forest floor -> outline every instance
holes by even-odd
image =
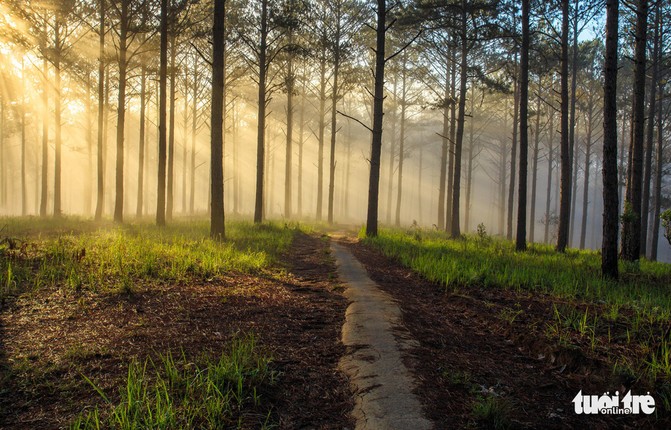
[[[328,242],[317,235],[308,235],[298,232],[282,264],[286,270],[279,279],[275,277],[235,274],[222,281],[184,286],[160,285],[128,294],[78,293],[46,289],[26,294],[8,302],[0,311],[0,429],[44,429],[67,428],[80,412],[105,403],[83,377],[87,377],[116,403],[126,378],[131,358],[142,359],[170,351],[183,352],[190,358],[208,352],[224,350],[231,338],[242,333],[254,333],[261,349],[272,357],[271,367],[277,374],[277,382],[260,394],[262,406],[271,410],[269,422],[285,429],[353,427],[349,414],[355,404],[346,377],[337,370],[337,365],[346,348],[339,341],[347,304],[342,294],[343,287],[335,281],[335,267],[328,251]],[[260,428],[265,421],[266,411],[251,410],[243,413],[242,428]]]
[[[592,350],[587,343],[566,345],[544,335],[542,330],[552,322],[553,305],[560,304],[557,298],[545,294],[468,286],[447,291],[444,287],[428,281],[391,259],[355,240],[344,241],[367,269],[371,278],[398,302],[402,312],[404,325],[419,345],[406,356],[406,364],[414,373],[419,383],[416,392],[423,404],[427,415],[436,425],[437,429],[460,428],[520,428],[524,429],[551,428],[671,428],[671,414],[658,405],[656,415],[576,415],[572,401],[578,393],[600,395],[607,391],[624,393],[631,388],[634,394],[646,394],[645,386],[612,371],[614,365],[606,351]],[[501,318],[507,309],[524,310],[515,317]]]
[[[671,415],[659,405],[654,415],[604,416],[575,414],[572,401],[578,392],[597,395],[617,390],[643,394],[646,387],[632,377],[614,372],[613,351],[591,348],[587,340],[566,344],[544,334],[561,300],[546,294],[468,286],[447,290],[348,235],[332,239],[323,234],[296,232],[293,243],[272,273],[242,273],[180,285],[163,282],[128,293],[44,288],[7,298],[0,309],[0,429],[42,429],[67,428],[80,413],[105,404],[84,377],[94,382],[114,403],[128,374],[129,361],[182,350],[187,358],[222,349],[238,334],[254,333],[262,350],[269,355],[278,379],[260,392],[262,408],[251,408],[241,415],[242,428],[261,428],[270,409],[270,423],[282,429],[353,428],[354,394],[346,377],[338,369],[339,360],[347,353],[340,339],[348,303],[329,248],[330,239],[346,246],[367,269],[369,276],[401,307],[402,323],[416,344],[405,352],[404,363],[418,383],[414,391],[435,428],[671,428]],[[626,345],[611,343],[627,356]]]

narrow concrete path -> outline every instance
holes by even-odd
[[[346,285],[345,295],[351,302],[346,311],[346,321],[342,329],[342,340],[348,351],[347,355],[340,360],[339,367],[349,378],[354,388],[356,404],[352,413],[356,420],[356,429],[379,430],[395,429],[421,430],[433,428],[431,422],[424,417],[420,402],[412,392],[414,380],[402,360],[402,351],[412,346],[412,341],[409,336],[403,335],[402,316],[399,308],[390,296],[379,288],[368,276],[364,268],[348,249],[341,245],[332,242],[331,247],[336,259],[339,277]]]

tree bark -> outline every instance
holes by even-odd
[[[176,18],[173,15],[170,20],[170,24],[172,28],[170,28],[170,87],[168,137],[167,182],[166,209],[166,220],[171,221],[173,216],[174,196],[174,186],[175,142],[175,113],[176,91],[176,52],[177,50],[174,23]]]
[[[472,96],[470,102],[471,120],[469,123],[469,144],[467,160],[466,181],[466,192],[464,214],[464,229],[466,232],[470,232],[471,195],[472,189],[473,171],[474,149],[475,142],[474,129],[475,89],[472,87]]]
[[[5,164],[5,126],[6,122],[5,115],[6,108],[5,107],[5,100],[6,96],[3,92],[3,96],[0,99],[0,202],[4,208],[7,201],[7,175],[6,177],[7,167]]]
[[[451,50],[451,55],[450,94],[451,103],[450,108],[450,125],[449,134],[450,140],[448,148],[448,173],[446,195],[446,217],[445,228],[446,232],[450,232],[452,224],[453,189],[454,173],[455,151],[456,126],[457,120],[456,86],[457,56],[457,50],[454,46]]]
[[[460,221],[461,163],[465,118],[465,106],[467,95],[468,54],[467,14],[465,1],[462,1],[461,20],[461,36],[460,81],[460,91],[458,107],[458,116],[456,128],[456,135],[454,157],[454,167],[452,201],[452,209],[450,235],[453,239],[461,236]]]
[[[617,114],[618,30],[619,0],[607,0],[606,39],[606,46],[604,70],[604,116],[603,121],[604,125],[603,146],[603,200],[604,204],[603,219],[602,259],[601,264],[603,276],[614,279],[618,278],[617,244],[618,240],[618,208],[619,204],[617,191],[618,185],[617,148]]]
[[[440,165],[439,187],[438,200],[438,214],[437,225],[441,227],[445,225],[446,195],[446,182],[448,165],[449,131],[450,120],[449,119],[449,109],[451,105],[450,94],[450,75],[451,67],[450,54],[448,53],[445,58],[445,76],[443,116],[442,139]]]
[[[643,150],[645,126],[646,42],[648,7],[648,0],[639,0],[637,4],[637,10],[634,64],[634,91],[632,113],[632,125],[630,145],[630,165],[625,197],[625,204],[622,239],[622,258],[628,261],[635,261],[639,259],[641,254],[641,202],[643,163]]]
[[[506,238],[511,241],[513,237],[514,197],[515,193],[517,152],[518,136],[519,110],[520,90],[518,77],[514,75],[514,95],[513,120],[512,147],[511,152],[510,175],[508,192],[507,215],[507,229]],[[514,66],[516,75],[518,72],[517,53],[516,51]]]
[[[328,211],[328,223],[331,224],[334,222],[334,196],[335,174],[336,165],[335,154],[336,148],[337,124],[336,120],[337,110],[337,105],[339,98],[339,90],[338,83],[340,63],[340,55],[339,48],[336,48],[334,61],[332,95],[331,124],[330,156],[329,167]],[[336,35],[335,43],[339,44],[340,42],[339,26]]]
[[[145,151],[146,99],[146,66],[143,62],[141,66],[140,95],[140,124],[138,146],[138,168],[137,191],[136,216],[137,218],[141,218],[143,214],[144,192],[144,173]]]
[[[522,0],[522,41],[520,61],[520,69],[521,73],[520,82],[520,151],[518,203],[516,237],[516,250],[521,251],[526,250],[527,246],[526,242],[527,188],[528,137],[528,102],[529,96],[528,92],[529,82],[529,40],[530,36],[529,13],[529,0]]]
[[[24,58],[21,56],[21,89],[20,116],[21,138],[21,201],[21,212],[22,216],[27,216],[27,203],[26,180],[26,123],[25,80],[26,82],[25,75]]]
[[[159,130],[158,153],[158,166],[157,201],[156,221],[158,226],[165,226],[166,222],[166,145],[167,138],[166,133],[166,127],[167,83],[167,62],[168,40],[168,0],[162,0],[161,5],[160,28],[160,59],[159,82]]]
[[[105,0],[99,0],[99,47],[98,70],[98,101],[97,124],[97,183],[96,206],[94,218],[97,221],[101,220],[102,216],[104,200],[104,121],[105,99],[105,61],[104,57],[105,35]],[[42,203],[46,206],[46,195],[42,195]],[[43,160],[47,149],[43,147]],[[43,180],[43,189],[46,189],[45,182]],[[42,142],[46,143],[46,139]]]
[[[199,76],[198,71],[198,55],[196,52],[194,55],[193,82],[193,89],[192,110],[191,133],[190,164],[190,190],[189,211],[192,216],[195,212],[195,191],[196,147],[198,116],[198,90],[199,92],[198,80]]]
[[[571,199],[568,242],[569,246],[573,246],[577,189],[577,163],[575,147],[576,111],[577,96],[576,98],[577,85],[578,54],[579,0],[575,0],[572,28],[572,43],[571,47],[572,53],[572,57],[570,61],[571,69],[570,100],[569,133],[569,156],[572,166]]]
[[[394,223],[396,227],[400,226],[400,217],[402,197],[403,172],[405,153],[405,135],[406,121],[407,99],[407,55],[404,51],[402,55],[401,76],[401,108],[400,125],[398,165],[398,173],[397,194],[395,216],[395,221]]]
[[[536,105],[534,135],[534,143],[532,155],[532,184],[530,210],[529,225],[529,241],[533,243],[535,240],[535,235],[537,191],[538,161],[539,157],[540,131],[541,106],[542,102],[541,94],[542,88],[540,76],[539,75],[538,84],[538,92],[536,100]]]
[[[49,85],[48,78],[48,61],[46,56],[43,61],[43,80],[42,101],[44,112],[42,119],[42,154],[41,177],[40,207],[39,212],[41,217],[46,217],[47,213],[48,187],[48,153],[49,117],[49,94],[48,89]],[[99,96],[102,100],[102,90],[99,90]],[[104,78],[100,78],[101,87]],[[102,54],[101,56],[101,65],[102,63]]]
[[[118,223],[123,223],[124,193],[124,143],[126,100],[127,53],[128,17],[128,0],[123,0],[121,4],[121,11],[119,37],[119,58],[118,60],[119,72],[118,106],[117,115],[116,146],[115,196],[114,221]]]
[[[295,84],[295,77],[293,67],[293,54],[289,53],[289,57],[287,61],[287,74],[286,78],[287,100],[287,110],[286,114],[287,120],[285,158],[284,215],[285,219],[290,219],[292,215],[292,166],[293,144],[293,131],[294,105],[293,100]],[[290,35],[289,44],[293,43],[293,37]]]
[[[549,234],[551,215],[552,175],[554,159],[554,110],[550,106],[549,113],[549,121],[548,144],[549,151],[548,158],[548,170],[546,194],[545,223],[544,230],[544,243],[549,244],[550,240]]]
[[[214,0],[213,33],[212,90],[211,121],[211,191],[212,195],[211,204],[210,236],[216,240],[223,240],[225,236],[224,201],[223,178],[223,122],[225,105],[224,104],[224,56],[225,50],[224,46],[225,30],[225,0]]]
[[[54,83],[55,124],[55,157],[54,180],[54,217],[58,218],[62,216],[61,199],[61,149],[62,145],[61,120],[61,49],[60,29],[61,25],[59,13],[57,13],[54,29],[55,35],[54,39],[55,43],[54,58],[53,62],[55,75]]]
[[[649,207],[652,176],[652,155],[654,148],[654,122],[656,107],[656,93],[658,77],[659,61],[659,49],[660,37],[659,28],[661,21],[660,1],[656,6],[654,29],[653,47],[650,84],[650,97],[648,114],[646,143],[644,167],[644,172],[641,215],[641,253],[646,256],[648,237],[648,220],[650,213]]]
[[[373,122],[371,147],[370,170],[368,198],[366,233],[367,237],[374,237],[378,235],[378,212],[380,165],[382,138],[384,91],[385,43],[385,39],[387,27],[386,22],[386,0],[377,0],[377,18],[375,60],[374,91]]]
[[[326,54],[326,47],[323,45],[320,60],[320,73],[319,106],[318,137],[318,158],[317,162],[318,166],[317,185],[316,220],[321,222],[323,207],[323,187],[324,165],[325,124],[326,106],[326,87],[327,83],[326,70],[327,63]]]
[[[257,131],[257,164],[256,185],[255,204],[254,223],[262,223],[264,219],[264,173],[265,149],[266,97],[267,51],[268,21],[268,0],[262,0],[261,23],[259,54],[259,77],[258,100]]]
[[[576,203],[577,193],[578,171],[578,157],[577,150],[574,154],[575,146],[570,144],[571,150],[570,149],[572,169],[571,190],[570,220],[569,223],[569,235],[568,246],[574,247],[574,233],[575,225]]]
[[[569,139],[569,122],[568,59],[569,8],[569,0],[561,0],[562,10],[561,54],[561,141],[560,148],[561,168],[559,221],[557,243],[556,249],[560,252],[564,252],[568,244],[570,213],[571,191],[571,161]]]
[[[653,221],[651,236],[650,260],[656,261],[658,252],[658,244],[662,198],[662,182],[664,162],[663,152],[664,146],[663,133],[664,129],[663,125],[663,111],[661,108],[657,110],[657,136],[656,159],[656,163],[654,199]],[[664,94],[664,84],[660,83],[658,91],[660,95]]]
[[[301,101],[301,106],[299,118],[299,128],[298,151],[298,165],[297,188],[297,213],[299,218],[302,218],[303,195],[303,162],[304,134],[305,119],[306,87],[306,80],[304,75],[302,80]]]
[[[583,198],[582,207],[583,207],[581,223],[580,243],[579,244],[580,249],[585,249],[585,244],[587,224],[589,189],[590,170],[591,156],[594,112],[594,102],[592,92],[589,95],[587,106],[587,130],[585,140],[585,160],[584,175]]]
[[[187,194],[186,190],[187,186],[187,170],[188,154],[187,147],[188,149],[189,121],[189,116],[188,112],[189,108],[188,98],[189,86],[189,74],[188,65],[185,65],[184,76],[184,95],[183,117],[182,154],[182,188],[181,192],[182,202],[182,206],[181,210],[182,214],[187,214]]]
[[[394,169],[397,150],[396,128],[397,120],[397,107],[398,73],[394,73],[393,78],[393,83],[391,95],[392,108],[390,108],[388,120],[391,124],[390,130],[387,138],[390,142],[389,158],[388,167],[387,193],[385,217],[386,219],[386,224],[391,225],[391,215],[393,196]]]

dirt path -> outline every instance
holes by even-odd
[[[339,366],[348,377],[355,390],[355,398],[356,404],[353,412],[357,429],[412,429],[419,430],[432,428],[431,422],[425,418],[419,401],[412,391],[416,384],[402,360],[402,352],[416,346],[410,335],[402,325],[402,317],[400,309],[390,296],[379,288],[368,276],[365,270],[348,249],[341,245],[332,243],[331,248],[335,256],[338,269],[338,275],[346,285],[345,295],[351,302],[347,309],[346,318],[342,331],[342,340],[347,349],[347,353],[340,361]]]

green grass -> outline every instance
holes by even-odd
[[[270,425],[270,409],[263,404],[264,398],[261,393],[275,382],[275,374],[269,367],[271,359],[259,351],[254,336],[234,339],[231,343],[229,349],[216,358],[206,357],[192,362],[183,354],[176,359],[171,353],[160,356],[158,361],[147,360],[143,363],[133,361],[129,366],[126,382],[120,389],[120,401],[114,402],[92,381],[85,377],[106,405],[101,409],[96,407],[79,415],[71,426],[72,430],[109,428],[118,429],[163,429],[186,428],[215,429],[250,427],[267,429]]]
[[[508,400],[498,397],[486,396],[488,397],[481,398],[473,404],[473,415],[478,423],[480,428],[495,429],[508,429],[511,425],[510,416],[512,412],[512,407]]]
[[[548,293],[562,298],[609,304],[617,307],[625,305],[635,309],[641,318],[649,320],[667,320],[671,318],[671,265],[642,260],[637,264],[621,264],[621,280],[617,282],[605,280],[600,275],[600,255],[593,251],[580,251],[571,249],[564,253],[557,253],[551,246],[532,244],[527,252],[515,252],[514,243],[489,237],[473,236],[457,240],[446,239],[443,233],[430,231],[416,231],[382,230],[378,237],[364,239],[365,243],[398,260],[402,264],[418,272],[428,279],[439,283],[449,288],[467,286],[504,288]]]
[[[611,327],[614,320],[626,326],[626,344],[642,352],[634,360],[639,374],[645,374],[650,381],[671,379],[671,340],[664,334],[671,316],[671,264],[659,263],[642,260],[638,264],[620,263],[621,278],[618,282],[602,279],[600,271],[600,254],[593,251],[569,250],[565,253],[557,253],[551,246],[534,244],[525,252],[516,252],[512,242],[490,237],[485,234],[468,236],[458,240],[447,239],[444,233],[414,229],[407,231],[385,229],[376,238],[363,238],[365,243],[377,249],[427,278],[450,289],[493,288],[547,294],[549,303],[553,303],[545,328],[545,335],[568,347],[576,342],[593,351],[598,347],[611,342]],[[512,324],[522,312],[518,309],[504,308],[499,315],[501,319]]]
[[[160,228],[148,223],[128,224],[120,226],[109,223],[100,223],[74,218],[54,220],[8,218],[0,221],[2,228],[0,239],[5,239],[0,245],[0,299],[18,291],[54,286],[76,291],[81,289],[131,291],[138,286],[157,282],[182,283],[198,280],[212,280],[231,272],[259,273],[277,263],[279,256],[289,248],[297,227],[270,223],[257,225],[246,222],[227,222],[226,240],[222,243],[209,239],[209,223],[205,220],[177,221],[166,227]]]

